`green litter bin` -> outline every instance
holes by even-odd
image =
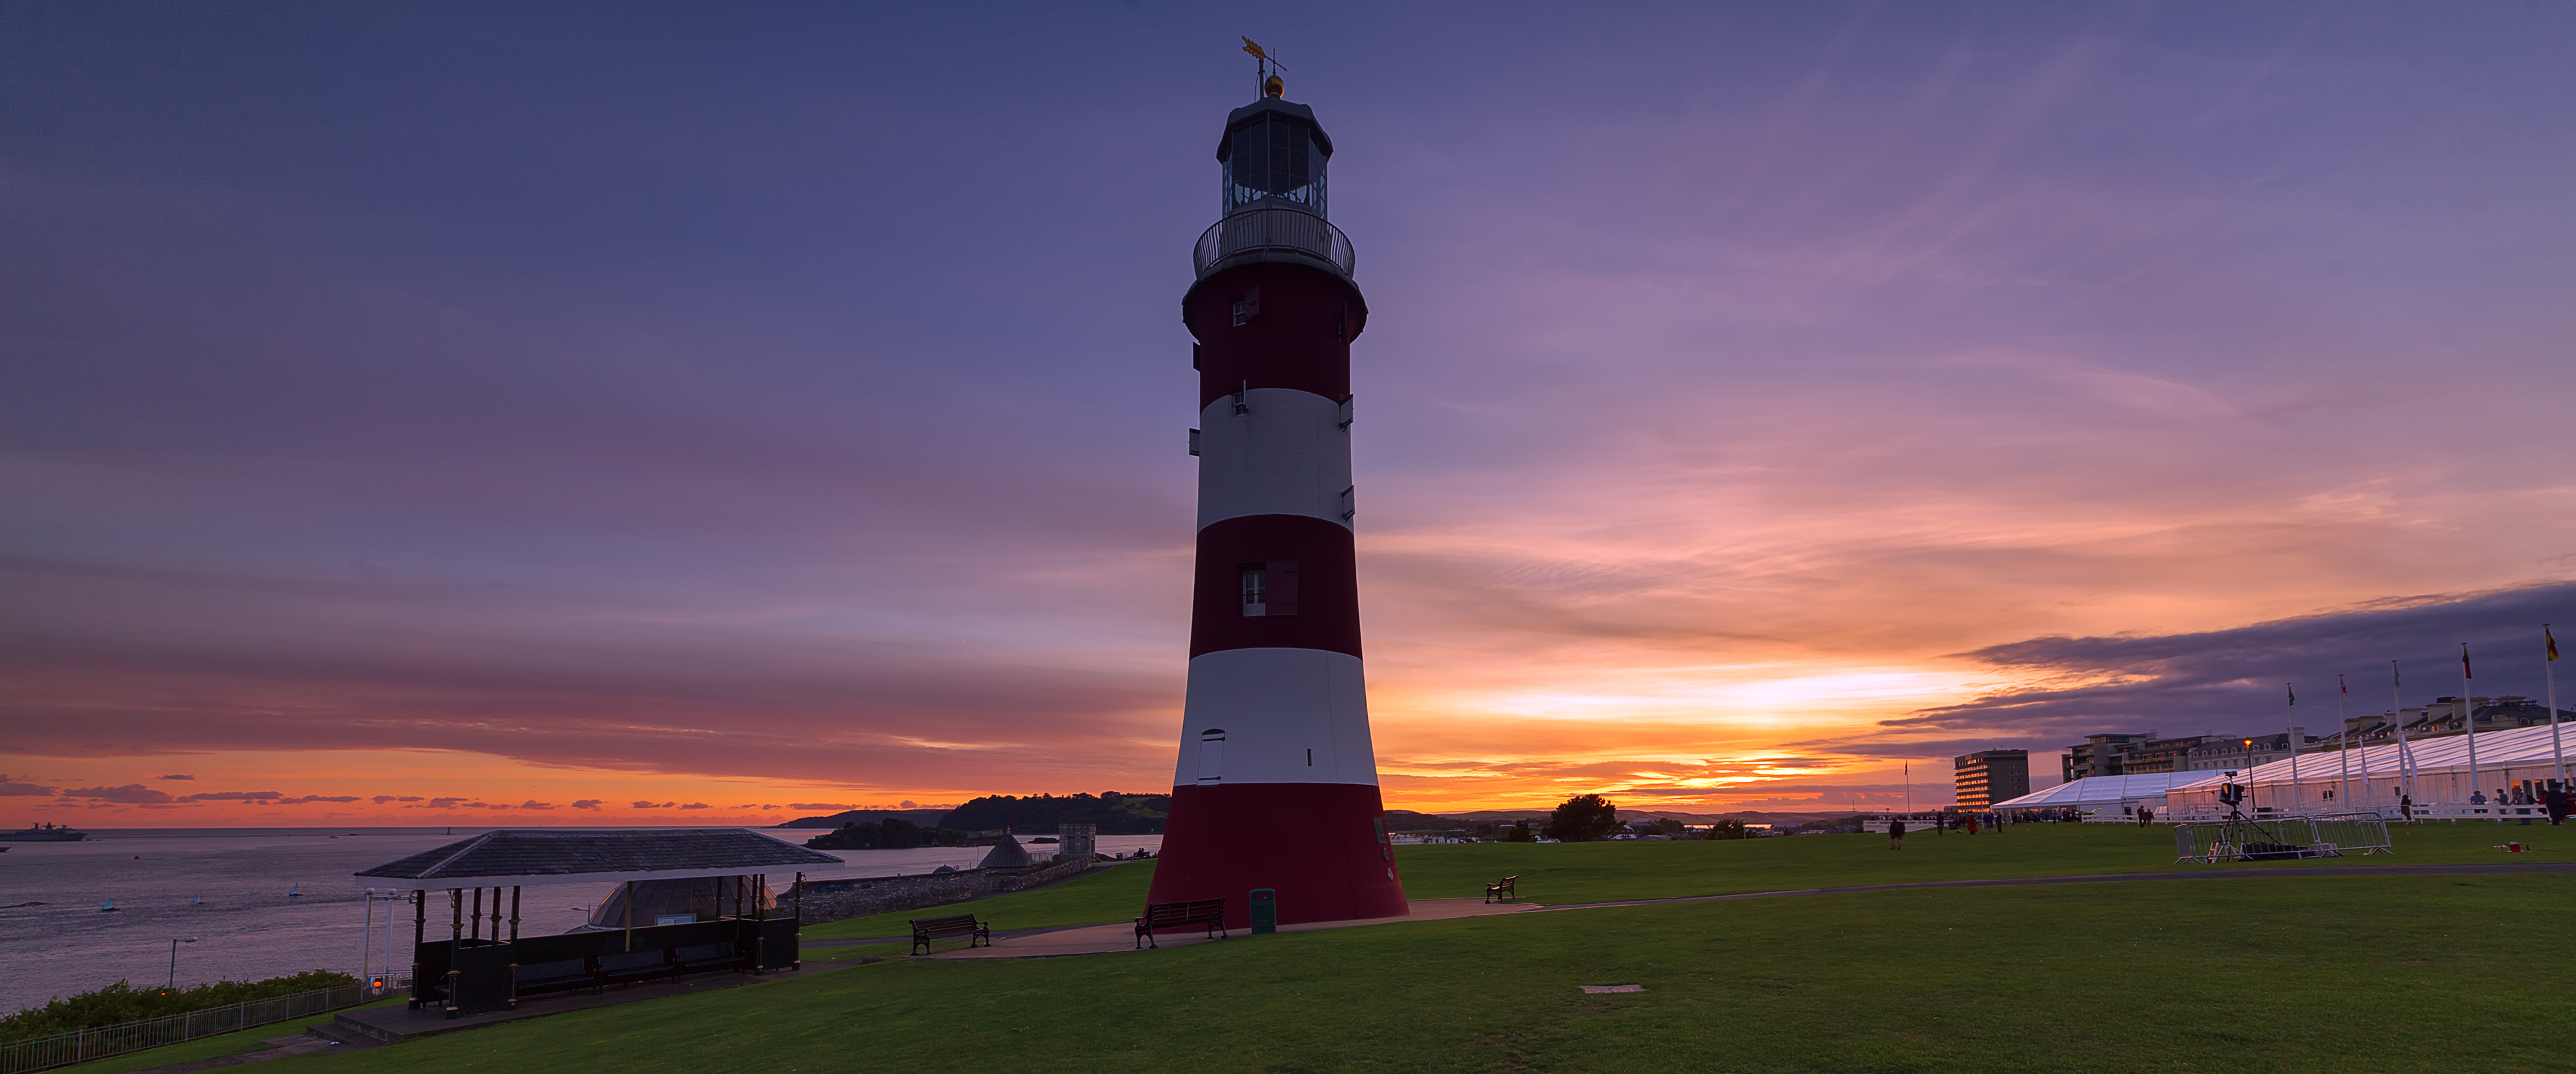
[[[1277,930],[1277,910],[1274,889],[1252,889],[1249,903],[1252,934],[1274,934]]]

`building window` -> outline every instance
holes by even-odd
[[[1249,290],[1232,304],[1233,325],[1240,327],[1260,314],[1260,299],[1258,287]]]

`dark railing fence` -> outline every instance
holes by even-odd
[[[364,985],[350,985],[87,1029],[71,1033],[0,1044],[0,1074],[25,1074],[360,1005],[377,994]]]
[[[1205,231],[1194,249],[1194,269],[1202,277],[1239,255],[1267,251],[1282,251],[1305,254],[1335,266],[1345,277],[1354,274],[1355,256],[1348,238],[1336,227],[1320,217],[1301,210],[1282,208],[1259,208],[1231,214]]]

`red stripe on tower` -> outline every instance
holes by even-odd
[[[1274,81],[1261,100],[1230,113],[1219,148],[1225,215],[1200,238],[1194,257],[1197,279],[1182,301],[1201,379],[1199,520],[1188,684],[1169,819],[1149,899],[1161,902],[1225,897],[1230,924],[1246,924],[1251,890],[1272,889],[1281,923],[1405,915],[1408,909],[1386,836],[1366,705],[1354,560],[1349,345],[1367,321],[1348,240],[1326,218],[1326,167],[1332,144],[1307,107],[1279,99]]]

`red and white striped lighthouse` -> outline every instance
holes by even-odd
[[[1326,218],[1326,167],[1332,144],[1308,107],[1283,100],[1274,78],[1259,101],[1230,113],[1217,153],[1223,176],[1223,218],[1200,238],[1194,255],[1197,280],[1182,299],[1200,381],[1199,427],[1191,433],[1200,468],[1196,571],[1187,694],[1171,810],[1150,897],[1155,902],[1226,897],[1229,922],[1245,923],[1252,889],[1273,889],[1281,923],[1403,915],[1408,910],[1386,837],[1366,703],[1354,559],[1349,345],[1367,321],[1348,240]]]

